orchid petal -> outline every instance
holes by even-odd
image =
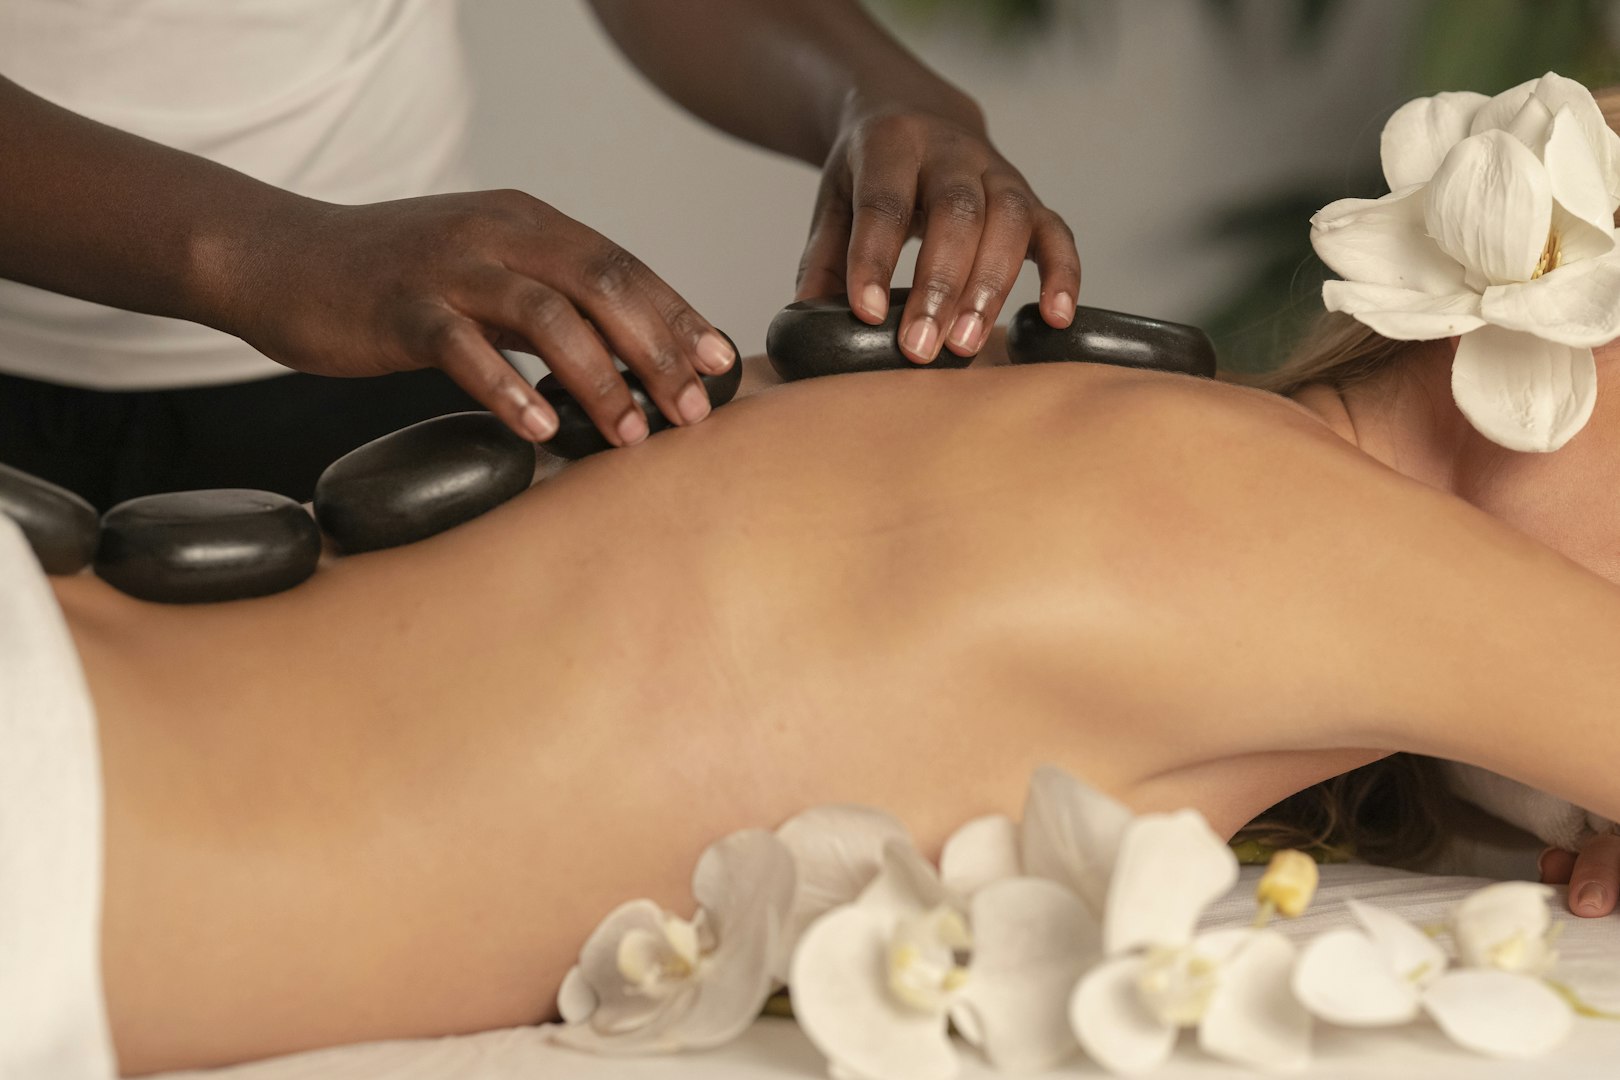
[[[1125,829],[1110,885],[1104,925],[1105,954],[1111,957],[1140,946],[1176,946],[1188,943],[1203,909],[1231,889],[1238,877],[1238,864],[1231,850],[1196,811],[1184,810],[1169,814],[1151,814],[1138,817]]]
[[[1447,152],[1470,134],[1470,125],[1475,115],[1490,99],[1484,95],[1472,92],[1446,92],[1429,97],[1419,98],[1404,105],[1392,115],[1383,130],[1380,143],[1381,158],[1385,177],[1392,192],[1410,185],[1425,183],[1431,178]]]
[[[1067,888],[1042,878],[1013,878],[989,884],[975,895],[971,909],[974,943],[969,979],[952,1016],[966,1012],[968,1023],[957,1025],[978,1044],[998,1071],[1043,1071],[1074,1055],[1078,1049],[1068,1018],[1067,999],[1085,970],[1100,957],[1100,929],[1083,902]]]
[[[587,940],[581,951],[575,990],[582,983],[594,994],[595,1004],[589,1016],[589,1025],[606,1033],[629,1032],[647,1023],[661,1005],[661,1000],[642,994],[626,980],[619,967],[620,942],[629,935],[641,933],[662,937],[665,914],[656,903],[645,899],[626,902],[609,913]]]
[[[1019,849],[1018,827],[1008,816],[996,814],[984,816],[964,824],[945,842],[940,861],[940,877],[946,888],[965,898],[970,898],[980,889],[999,880],[1020,876],[1022,871]]]
[[[772,971],[784,925],[793,903],[795,888],[794,862],[786,846],[767,830],[753,829],[732,834],[704,851],[695,870],[693,891],[717,939],[713,953],[704,960],[700,992],[691,1011],[677,1025],[682,1046],[694,1050],[722,1045],[739,1036],[757,1017],[773,987]]]
[[[1519,330],[1550,341],[1578,348],[1600,346],[1620,336],[1620,252],[1609,256],[1566,264],[1530,282],[1487,288],[1481,298],[1481,314],[1491,323],[1508,330]]]
[[[1431,982],[1444,972],[1448,964],[1446,953],[1429,935],[1399,916],[1375,905],[1351,899],[1346,901],[1346,906],[1377,947],[1386,965],[1397,977],[1421,987]]]
[[[1432,340],[1460,335],[1485,325],[1485,320],[1479,316],[1480,296],[1469,292],[1460,292],[1447,296],[1439,296],[1383,285],[1331,280],[1322,286],[1325,309],[1351,315],[1383,336],[1395,340]]]
[[[1613,213],[1608,192],[1605,171],[1574,114],[1566,106],[1554,119],[1543,153],[1556,209],[1551,227],[1561,247],[1561,256],[1565,263],[1600,257],[1615,248]]]
[[[1488,130],[1505,130],[1524,107],[1525,103],[1533,94],[1540,79],[1531,79],[1496,95],[1478,109],[1471,121],[1469,135],[1476,135]]]
[[[1549,236],[1552,217],[1551,181],[1541,161],[1520,141],[1503,131],[1488,131],[1464,140],[1451,150],[1425,191],[1425,226],[1442,251],[1468,267],[1481,271],[1492,284],[1527,281],[1535,270]]]
[[[1311,242],[1318,255],[1331,270],[1348,280],[1402,288],[1427,294],[1448,295],[1464,291],[1464,267],[1440,249],[1425,231],[1423,186],[1411,186],[1394,191],[1378,200],[1344,199],[1328,205],[1311,218]]]
[[[1524,452],[1549,452],[1559,449],[1585,426],[1593,411],[1596,395],[1596,371],[1592,350],[1559,345],[1528,334],[1487,326],[1464,336],[1459,343],[1452,367],[1452,392],[1457,405],[1477,431],[1507,449]]]
[[[877,875],[882,866],[884,845],[891,840],[907,840],[907,829],[896,817],[875,808],[851,805],[828,805],[801,812],[778,828],[776,834],[792,855],[796,870],[796,893],[776,969],[777,977],[783,980],[795,943],[808,925],[830,909],[853,902]]]
[[[1537,979],[1495,970],[1462,970],[1449,973],[1429,987],[1423,994],[1423,1007],[1447,1035],[1464,1048],[1497,1057],[1526,1058],[1544,1054],[1562,1043],[1573,1027],[1573,1010],[1556,992]]]
[[[877,876],[860,895],[857,905],[881,914],[892,922],[916,914],[944,906],[966,914],[966,904],[946,889],[934,868],[909,841],[889,841],[884,847],[882,868]]]
[[[1133,815],[1123,805],[1054,766],[1040,766],[1030,781],[1020,829],[1021,860],[1026,874],[1053,880],[1072,889],[1099,919],[1102,915],[1121,838]]]
[[[1252,935],[1246,944],[1221,968],[1219,979],[1197,1033],[1203,1051],[1226,1060],[1256,1068],[1281,1071],[1302,1069],[1309,1061],[1312,1017],[1290,991],[1290,976],[1296,961],[1296,947],[1277,931],[1261,931]]]
[[[1086,1055],[1113,1073],[1124,1075],[1140,1074],[1154,1069],[1169,1058],[1180,1029],[1160,1022],[1143,1004],[1137,985],[1144,961],[1134,956],[1102,963],[1086,974],[1075,988],[1069,1003],[1070,1026]]]
[[[1452,913],[1450,922],[1461,964],[1470,967],[1485,967],[1538,976],[1546,973],[1556,958],[1546,942],[1552,920],[1548,901],[1555,891],[1549,886],[1523,881],[1505,881],[1483,888],[1466,897]]]
[[[947,1080],[956,1074],[958,1065],[943,1015],[904,1006],[889,990],[884,975],[892,923],[881,912],[854,905],[833,910],[807,929],[794,956],[790,977],[795,1015],[801,1028],[840,1074],[876,1080]]]
[[[597,995],[585,979],[578,965],[569,969],[558,991],[558,1011],[565,1023],[581,1023],[588,1020],[597,1007]]]
[[[1372,939],[1356,929],[1340,928],[1323,933],[1306,944],[1291,980],[1295,996],[1312,1014],[1338,1025],[1354,1027],[1388,1026],[1407,1023],[1417,1015],[1419,1004],[1418,988],[1412,980],[1401,977]]]

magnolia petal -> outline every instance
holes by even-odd
[[[1506,881],[1482,888],[1466,897],[1452,912],[1450,923],[1461,965],[1472,967],[1488,967],[1538,976],[1544,974],[1555,958],[1545,942],[1553,921],[1548,902],[1554,891],[1550,886],[1523,881]]]
[[[1607,256],[1564,265],[1530,282],[1487,288],[1480,300],[1480,312],[1487,321],[1505,329],[1522,331],[1561,344],[1576,347],[1595,347],[1620,337],[1620,252]]]
[[[1323,284],[1323,299],[1326,310],[1349,314],[1385,337],[1395,340],[1432,340],[1460,335],[1485,325],[1485,320],[1479,316],[1480,296],[1470,292],[1458,292],[1448,296],[1437,296],[1385,285],[1330,280]]]
[[[1491,284],[1527,281],[1533,274],[1549,236],[1553,208],[1550,179],[1539,158],[1520,141],[1504,131],[1487,131],[1464,140],[1450,151],[1425,191],[1425,227],[1442,251],[1466,266],[1482,272]]]
[[[565,1023],[581,1023],[587,1020],[597,1007],[597,997],[576,965],[567,972],[558,992],[558,1011]]]
[[[1596,403],[1596,371],[1592,350],[1559,345],[1528,334],[1487,326],[1461,337],[1453,362],[1452,389],[1456,404],[1477,431],[1499,445],[1519,452],[1549,452],[1559,449],[1586,425]]]
[[[789,916],[776,973],[783,982],[793,948],[806,927],[827,910],[853,902],[881,870],[884,845],[891,840],[907,840],[907,828],[891,814],[869,807],[850,805],[828,805],[810,809],[788,820],[775,833],[793,856],[797,883],[793,907]]]
[[[1555,115],[1567,109],[1578,124],[1600,166],[1606,173],[1609,163],[1607,159],[1609,143],[1607,137],[1610,129],[1602,110],[1589,89],[1578,81],[1549,72],[1536,82],[1533,94]]]
[[[1494,970],[1462,970],[1449,973],[1427,988],[1423,995],[1423,1007],[1447,1035],[1463,1047],[1497,1057],[1526,1058],[1545,1054],[1563,1042],[1573,1028],[1574,1012],[1558,994],[1538,979]]]
[[[1086,974],[1075,988],[1069,1003],[1070,1024],[1077,1040],[1088,1056],[1112,1073],[1131,1076],[1153,1070],[1169,1058],[1180,1030],[1162,1023],[1144,1007],[1137,986],[1144,962],[1138,957],[1127,957],[1102,963]]]
[[[1138,817],[1128,826],[1121,841],[1108,896],[1104,926],[1104,952],[1111,957],[1141,946],[1180,946],[1191,941],[1196,924],[1204,908],[1230,890],[1238,878],[1238,864],[1230,848],[1195,810],[1183,810],[1168,814],[1151,814]]]
[[[1031,778],[1020,828],[1020,852],[1024,873],[1066,885],[1082,898],[1095,916],[1101,918],[1120,841],[1133,816],[1123,805],[1055,766],[1039,766]]]
[[[576,986],[582,982],[592,993],[596,1002],[589,1017],[591,1027],[607,1034],[631,1032],[648,1024],[659,1011],[662,1000],[642,994],[626,980],[619,967],[620,942],[629,935],[640,932],[662,938],[665,915],[663,909],[651,900],[628,901],[612,911],[589,937],[581,951]]]
[[[1408,289],[1426,294],[1449,295],[1464,291],[1464,267],[1441,249],[1427,234],[1424,219],[1425,200],[1422,186],[1403,187],[1377,200],[1342,199],[1324,208],[1311,218],[1311,242],[1318,255],[1329,268],[1347,280]]]
[[[804,1033],[842,1074],[872,1080],[948,1080],[957,1073],[958,1060],[949,1040],[944,1014],[904,1007],[889,990],[885,975],[892,922],[881,912],[854,905],[833,910],[807,929],[794,956],[790,976],[795,1016]]]
[[[965,898],[970,898],[980,889],[996,881],[1019,876],[1022,872],[1017,825],[1008,816],[996,814],[977,818],[960,827],[945,843],[940,859],[940,877],[946,888]]]
[[[1312,1017],[1290,990],[1290,976],[1296,962],[1296,947],[1277,931],[1261,931],[1254,934],[1221,969],[1219,979],[1198,1030],[1199,1044],[1206,1053],[1232,1062],[1270,1071],[1292,1071],[1304,1068],[1309,1061]]]
[[[717,940],[713,953],[705,958],[701,974],[701,989],[690,1012],[678,1022],[678,1036],[683,1048],[698,1049],[720,1046],[741,1034],[756,1018],[773,988],[773,971],[778,955],[782,930],[794,901],[795,881],[794,861],[786,846],[769,831],[753,829],[732,834],[703,852],[694,874],[693,891]]]
[[[1566,263],[1599,257],[1615,248],[1613,213],[1607,188],[1606,172],[1572,111],[1567,107],[1560,110],[1553,121],[1543,154],[1556,206],[1552,227],[1561,247],[1562,258]]]
[[[1540,159],[1552,126],[1553,114],[1541,100],[1532,95],[1524,103],[1517,114],[1505,125],[1504,130],[1522,143]]]
[[[891,841],[884,846],[882,870],[857,899],[858,906],[881,914],[892,922],[946,905],[966,915],[966,903],[946,889],[932,865],[909,841]]]
[[[1470,134],[1470,125],[1475,115],[1490,99],[1484,95],[1472,92],[1445,92],[1433,96],[1415,99],[1396,110],[1383,129],[1380,146],[1384,175],[1392,192],[1409,185],[1425,183],[1431,178],[1447,152]]]
[[[1341,928],[1325,932],[1305,945],[1292,978],[1294,995],[1311,1014],[1341,1026],[1362,1027],[1387,1026],[1407,1023],[1417,1015],[1419,1004],[1417,984],[1396,974],[1383,951],[1367,935],[1355,929]]]
[[[1605,141],[1607,145],[1606,174],[1606,185],[1610,195],[1612,209],[1620,204],[1620,134],[1610,128],[1605,131]]]
[[[1100,930],[1085,904],[1067,888],[1042,878],[1013,878],[989,884],[975,895],[972,906],[974,946],[968,981],[952,1014],[966,1013],[967,1024],[958,1024],[998,1070],[1030,1072],[1046,1070],[1074,1055],[1078,1049],[1068,1016],[1068,998],[1084,971],[1100,958]]]
[[[1494,96],[1475,113],[1470,125],[1469,134],[1476,135],[1488,130],[1505,129],[1522,109],[1525,103],[1532,95],[1539,80],[1531,79]]]
[[[1378,906],[1357,900],[1346,900],[1346,906],[1377,947],[1387,968],[1397,977],[1418,986],[1427,985],[1445,971],[1448,961],[1445,951],[1427,934],[1401,917]]]

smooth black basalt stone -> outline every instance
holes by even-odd
[[[104,515],[94,570],[102,579],[122,591],[143,600],[174,604],[220,602],[274,594],[299,584],[314,573],[322,548],[317,525],[297,502],[276,493],[242,489],[221,489],[167,493],[131,499],[114,507]]]
[[[475,518],[525,490],[533,479],[535,460],[533,445],[512,432],[500,419],[488,412],[464,412],[432,418],[393,432],[355,449],[327,467],[317,481],[313,500],[316,520],[342,553],[353,554],[416,542]]]
[[[890,291],[890,309],[883,323],[871,326],[853,313],[844,297],[800,301],[790,305],[774,316],[767,333],[767,355],[775,371],[787,381],[831,375],[913,368],[959,368],[968,366],[974,358],[959,356],[944,347],[929,365],[917,365],[902,352],[898,338],[900,322],[911,289],[899,288]]]
[[[1035,303],[1021,307],[1010,323],[1007,338],[1008,353],[1013,363],[1084,362],[1171,372],[1213,378],[1216,373],[1216,356],[1213,344],[1203,331],[1191,326],[1089,307],[1078,307],[1072,324],[1063,330],[1048,326]]]
[[[86,500],[67,490],[9,466],[0,465],[0,514],[14,521],[19,527],[45,572],[52,575],[69,575],[83,569],[94,558],[99,532],[99,518],[96,510]]]
[[[612,448],[612,444],[597,428],[583,407],[553,374],[547,374],[535,387],[558,415],[559,431],[543,445],[548,452],[567,459],[576,460]],[[728,404],[735,396],[742,380],[743,370],[742,359],[730,337],[720,332],[732,348],[736,360],[726,371],[717,375],[700,374],[700,380],[705,388],[712,410]],[[623,375],[636,405],[646,417],[651,435],[673,426],[652,401],[640,379],[633,372],[625,371]]]

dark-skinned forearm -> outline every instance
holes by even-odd
[[[599,19],[624,53],[671,98],[719,128],[751,142],[820,165],[853,106],[894,101],[943,111],[970,129],[983,130],[983,118],[975,103],[908,53],[853,0],[707,0],[700,4],[671,4],[663,0],[591,0]]]
[[[229,330],[224,292],[240,267],[255,257],[246,238],[267,233],[259,226],[274,217],[321,206],[230,169],[79,116],[0,78],[0,253],[0,276],[76,297],[147,313],[190,319]]]

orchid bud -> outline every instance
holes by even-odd
[[[1256,898],[1263,906],[1268,904],[1285,917],[1296,918],[1306,910],[1314,896],[1319,880],[1319,872],[1316,862],[1302,851],[1287,849],[1274,854],[1256,889]]]

